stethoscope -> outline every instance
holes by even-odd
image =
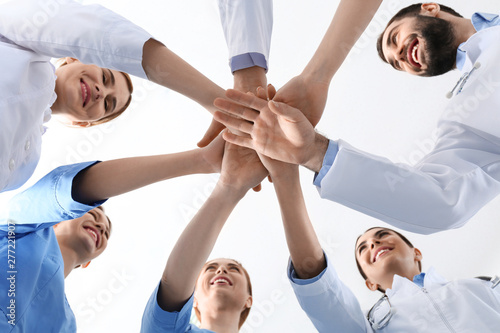
[[[457,94],[459,94],[462,90],[465,84],[469,78],[472,73],[477,69],[481,67],[481,64],[478,62],[476,62],[473,67],[470,71],[463,74],[454,87],[451,91],[446,94],[446,97],[450,100],[453,96],[455,91],[458,88]]]
[[[384,295],[377,301],[369,311],[367,315],[367,319],[374,330],[379,330],[387,326],[391,319],[393,315],[392,306],[387,295]],[[377,310],[381,310],[383,305],[386,301],[387,303],[388,311],[379,319],[375,319],[374,315]],[[493,289],[500,285],[500,276],[496,276],[490,279],[491,284],[491,289]]]

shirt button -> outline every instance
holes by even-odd
[[[13,170],[15,166],[15,162],[14,159],[11,159],[9,163],[9,169],[12,171]]]
[[[26,151],[30,149],[30,141],[26,141],[25,145],[25,149]]]

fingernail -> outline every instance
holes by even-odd
[[[273,100],[269,101],[275,106],[273,107],[279,108],[279,104]]]

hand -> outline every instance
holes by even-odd
[[[288,163],[273,159],[264,155],[258,153],[259,158],[266,169],[269,173],[269,180],[272,182],[280,182],[281,180],[288,181],[295,176],[295,173],[298,173],[298,165]]]
[[[272,101],[268,102],[248,94],[243,94],[234,90],[227,90],[226,95],[231,101],[218,98],[214,103],[218,108],[230,114],[219,112],[214,113],[215,119],[229,127],[235,128],[247,135],[238,135],[231,133],[224,133],[223,137],[227,141],[245,147],[253,149],[262,154],[277,160],[294,164],[306,164],[314,151],[316,140],[316,134],[313,127],[300,110],[294,108],[285,104]]]
[[[225,127],[224,125],[220,123],[213,119],[212,120],[212,121],[204,136],[197,144],[197,146],[201,148],[206,146],[216,138]]]
[[[277,92],[274,98],[274,101],[285,103],[300,110],[311,123],[314,127],[319,122],[323,113],[326,103],[329,86],[329,82],[322,82],[309,78],[302,74],[293,78],[280,89]]]
[[[246,192],[251,188],[255,187],[269,174],[262,164],[255,151],[250,149],[227,143],[226,143],[222,165],[221,175],[219,181],[222,185]]]
[[[218,135],[209,145],[205,147],[200,149],[201,155],[203,159],[208,166],[209,172],[215,173],[219,173],[221,170],[222,161],[225,147],[225,142],[221,135]]]

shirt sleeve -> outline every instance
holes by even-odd
[[[273,19],[273,4],[272,0],[219,0],[219,8],[222,25],[229,53],[230,64],[232,72],[237,70],[255,66],[259,66],[267,70],[268,66]]]
[[[129,73],[142,78],[147,78],[142,66],[143,44],[152,37],[149,33],[117,14],[99,5],[83,5],[77,2],[69,0],[48,1],[40,0],[15,0],[3,4],[0,13],[0,34],[7,38],[16,44],[31,50],[37,53],[52,57],[63,57],[70,56],[78,59],[84,63],[88,63]]]
[[[488,134],[456,122],[445,122],[440,124],[441,133],[434,148],[415,166],[393,163],[388,159],[368,154],[352,147],[343,141],[339,141],[339,149],[334,161],[322,179],[316,181],[321,197],[334,201],[408,231],[424,234],[428,234],[462,226],[480,209],[500,193],[500,155],[498,139]]]
[[[343,284],[339,279],[335,270],[330,264],[328,257],[325,255],[327,263],[325,270],[316,277],[311,279],[302,280],[295,277],[295,271],[292,262],[289,262],[288,271],[288,277],[300,305],[320,333],[343,333],[347,332],[354,333],[360,333],[373,332],[364,316],[357,299],[348,287]]]
[[[56,224],[62,221],[78,218],[90,210],[103,204],[106,200],[100,201],[90,205],[83,204],[74,200],[72,196],[72,190],[73,180],[79,172],[97,163],[97,161],[63,166],[55,169],[38,181],[36,184],[12,198],[5,210],[0,217],[0,229],[4,229],[7,224],[15,223],[19,233],[29,231],[24,229],[29,228],[31,231],[51,225]]]
[[[180,311],[170,312],[164,310],[158,305],[157,296],[160,284],[158,284],[150,297],[145,309],[142,320],[141,333],[182,333],[186,332],[190,325],[191,311],[192,313],[194,295],[193,294],[184,305]]]

